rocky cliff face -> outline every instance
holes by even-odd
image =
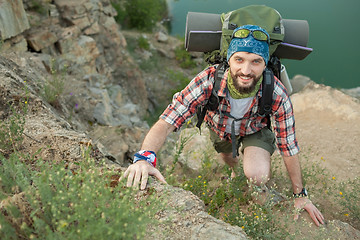
[[[0,51],[0,121],[6,119],[10,113],[9,103],[16,104],[22,96],[27,96],[28,111],[26,119],[23,144],[20,151],[33,153],[41,149],[39,153],[43,159],[51,161],[81,161],[80,149],[82,145],[92,145],[94,150],[93,154],[94,158],[105,158],[109,164],[114,164],[119,167],[129,165],[129,158],[139,147],[143,138],[149,127],[143,119],[146,113],[145,109],[150,110],[164,99],[162,95],[166,86],[174,87],[173,83],[167,82],[165,73],[158,73],[156,79],[139,68],[138,59],[134,59],[127,50],[125,35],[131,36],[135,33],[124,33],[114,19],[115,12],[108,0],[39,0],[41,8],[30,0],[0,0],[0,37],[2,41]],[[222,238],[231,239],[247,239],[241,228],[232,226],[214,218],[205,213],[203,203],[192,193],[176,188],[154,184],[154,188],[161,194],[168,196],[169,204],[173,211],[161,213],[158,217],[171,220],[161,226],[171,235],[152,235],[153,239],[216,239]],[[162,57],[160,67],[173,60],[173,49],[180,43],[175,39],[165,36],[159,33],[146,35],[157,39],[152,46]],[[56,95],[55,99],[49,100],[45,93],[47,88],[53,86],[63,88],[60,95]],[[348,240],[359,235],[356,230],[340,222],[336,222],[333,228],[350,229],[345,231],[350,232]],[[148,57],[147,53],[140,52],[137,57],[142,58]]]
[[[32,84],[36,95],[40,96],[47,82],[51,79],[57,78],[64,83],[64,89],[61,95],[52,104],[56,112],[67,119],[74,128],[81,131],[88,131],[96,136],[94,141],[101,143],[100,136],[106,143],[103,133],[97,133],[104,131],[103,126],[112,127],[125,135],[128,141],[121,143],[122,136],[118,140],[117,145],[120,151],[111,154],[121,165],[128,154],[138,148],[138,143],[141,139],[146,123],[141,120],[145,115],[148,104],[148,100],[145,82],[139,67],[130,56],[126,49],[126,41],[113,17],[116,13],[108,1],[41,1],[41,7],[33,5],[34,1],[17,1],[4,1],[0,2],[1,30],[1,38],[3,42],[1,46],[2,55],[18,63],[21,68],[33,70],[34,78],[28,77],[25,71],[22,76],[29,78],[27,84]]]

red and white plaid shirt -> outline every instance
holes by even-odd
[[[198,106],[205,105],[211,94],[213,86],[215,72],[217,65],[209,67],[198,74],[182,91],[175,94],[172,102],[165,110],[160,117],[167,122],[179,129],[184,123],[196,113]],[[287,156],[295,155],[299,152],[299,148],[295,133],[295,123],[292,104],[283,84],[275,77],[271,118],[276,138],[277,145],[282,155]],[[240,125],[240,136],[252,134],[267,126],[267,118],[258,115],[259,101],[262,91],[262,86],[254,98],[249,109],[245,114]],[[231,141],[231,134],[224,131],[229,117],[216,111],[207,111],[204,121],[208,124],[213,131],[217,133],[220,138]],[[222,97],[219,106],[220,112],[226,112],[230,114],[231,108],[230,104],[226,97],[227,91],[227,77],[228,71],[226,71],[223,78],[220,83],[220,88],[217,96]]]

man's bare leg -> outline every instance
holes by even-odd
[[[263,185],[268,182],[268,181],[270,177],[270,166],[271,168],[270,157],[271,157],[269,152],[261,148],[253,146],[245,147],[243,161],[244,172],[249,181],[254,183],[254,184],[258,186]]]
[[[220,156],[224,162],[232,168],[231,178],[235,178],[236,176],[236,172],[235,170],[237,165],[239,161],[239,159],[238,157],[234,158],[232,157],[232,153],[220,153]]]
[[[265,204],[269,196],[269,190],[265,184],[269,181],[270,177],[270,169],[271,165],[270,158],[271,156],[269,152],[261,148],[253,146],[248,146],[250,147],[245,148],[244,153],[243,164],[244,172],[246,176],[250,183],[250,190],[252,193],[253,200],[257,203],[262,205]]]

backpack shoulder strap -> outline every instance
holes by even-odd
[[[214,75],[214,80],[212,92],[210,97],[207,102],[204,106],[199,106],[197,110],[197,121],[196,128],[197,126],[201,132],[201,125],[205,117],[207,110],[214,111],[217,109],[220,101],[220,97],[217,94],[220,88],[220,84],[223,77],[227,68],[227,63],[225,62],[221,62],[216,69]]]
[[[220,88],[220,84],[222,79],[223,79],[225,72],[227,68],[227,63],[225,62],[221,62],[218,66],[216,70],[215,69],[214,79],[214,83],[212,91],[212,95],[214,95],[218,98],[219,98],[217,94]]]
[[[273,72],[270,69],[266,68],[263,73],[262,91],[262,95],[259,101],[259,114],[262,116],[267,116],[271,113],[272,107],[272,99],[274,87],[274,81],[275,81]]]

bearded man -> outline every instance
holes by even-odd
[[[270,116],[273,127],[269,127],[269,118],[258,114],[259,106],[259,100],[262,95],[262,87],[263,73],[269,60],[269,48],[270,38],[268,33],[259,26],[247,25],[236,28],[233,32],[227,53],[227,60],[229,67],[225,72],[220,82],[220,86],[217,94],[220,98],[218,109],[211,111],[207,111],[204,120],[210,130],[210,138],[214,147],[226,164],[234,169],[239,162],[238,149],[242,154],[242,161],[244,172],[247,178],[261,189],[261,194],[269,194],[265,184],[270,179],[271,156],[277,147],[282,156],[292,183],[295,208],[300,209],[305,209],[310,215],[316,225],[324,224],[324,218],[320,211],[314,206],[307,196],[307,192],[303,184],[300,164],[298,156],[299,150],[298,142],[295,135],[295,122],[292,104],[284,86],[279,80],[275,77],[271,112]],[[140,151],[135,154],[133,163],[125,172],[123,177],[127,179],[127,187],[140,185],[140,189],[145,189],[149,175],[154,176],[162,182],[166,183],[164,177],[156,168],[156,155],[170,133],[177,130],[195,114],[198,107],[206,104],[211,95],[214,84],[214,77],[218,65],[213,65],[200,72],[183,90],[175,94],[172,102],[165,110],[146,136]],[[236,176],[235,169],[232,173],[232,177]],[[294,218],[299,218],[297,213]]]

